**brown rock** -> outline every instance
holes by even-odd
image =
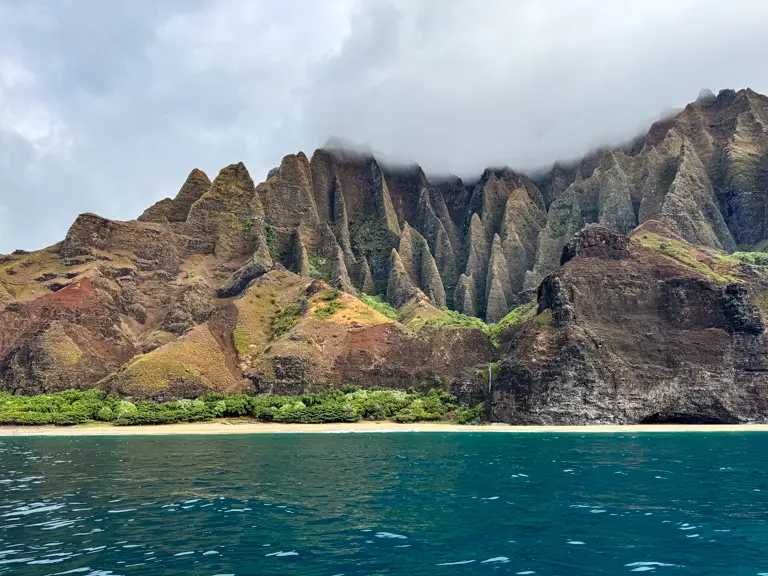
[[[211,183],[206,174],[198,169],[193,169],[174,199],[167,198],[162,200],[146,210],[137,220],[141,221],[162,223],[169,222],[183,222],[187,218],[191,205],[210,189]]]

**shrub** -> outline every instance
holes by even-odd
[[[338,310],[343,307],[343,303],[338,300],[333,300],[328,303],[327,306],[320,308],[316,309],[315,313],[323,319],[331,317]]]
[[[321,300],[330,302],[336,300],[339,298],[341,293],[339,289],[335,288],[334,287],[331,291],[321,297]]]
[[[274,229],[271,226],[267,225],[264,228],[265,236],[267,247],[271,257],[276,260],[280,259],[279,258],[279,251],[276,237]]]
[[[458,424],[476,424],[480,422],[484,413],[484,409],[482,404],[479,404],[473,408],[463,407],[459,410],[454,421]]]
[[[768,253],[762,252],[735,252],[729,256],[741,262],[753,265],[760,266],[768,266]]]
[[[327,261],[325,258],[318,256],[313,256],[309,258],[310,277],[314,279],[324,279],[324,271],[326,267]]]
[[[250,415],[260,420],[293,423],[353,422],[363,419],[375,420],[392,419],[402,422],[447,419],[456,414],[456,422],[466,423],[478,421],[483,408],[460,408],[454,396],[439,390],[431,390],[426,393],[416,391],[361,389],[353,384],[299,396],[256,396],[215,394],[193,400],[189,399],[159,403],[147,400],[132,402],[108,396],[101,391],[93,392],[68,391],[64,393],[35,396],[15,396],[0,393],[0,424],[23,425],[76,425],[92,420],[112,422],[116,425],[144,425],[202,421],[220,417],[234,417]]]
[[[114,409],[114,416],[119,419],[120,418],[130,416],[134,414],[138,411],[136,405],[128,401],[120,400]]]
[[[111,422],[115,417],[114,411],[108,406],[104,406],[95,414],[95,419],[98,421],[107,422]]]
[[[272,318],[271,325],[273,338],[277,338],[288,332],[290,330],[297,324],[302,312],[303,308],[300,303],[295,303],[284,308],[280,309],[276,315]]]

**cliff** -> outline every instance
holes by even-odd
[[[208,391],[300,392],[348,382],[372,386],[439,386],[486,403],[492,418],[522,422],[638,421],[659,414],[697,414],[729,421],[762,418],[763,400],[747,377],[758,378],[759,357],[763,330],[753,309],[765,298],[761,263],[744,263],[729,253],[760,250],[768,240],[765,195],[768,191],[768,99],[748,89],[701,98],[623,148],[601,150],[535,178],[504,168],[487,169],[472,183],[454,177],[429,179],[418,166],[383,166],[371,155],[330,148],[289,155],[258,184],[242,162],[225,167],[212,181],[201,170],[193,169],[175,196],[157,202],[134,221],[118,222],[87,213],[78,217],[61,243],[37,252],[0,256],[0,390],[28,393],[100,386],[129,396],[164,398],[195,396]],[[706,383],[709,404],[738,388],[744,399],[719,411],[669,401],[696,396],[682,374]],[[517,311],[537,294],[539,314],[532,318]],[[724,348],[754,351],[749,358],[711,355]],[[500,349],[488,337],[504,329]],[[613,386],[615,402],[609,406],[605,386]],[[649,333],[635,348],[629,342]]]

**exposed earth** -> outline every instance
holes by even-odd
[[[243,163],[226,166],[213,181],[195,168],[173,199],[161,200],[131,222],[118,222],[87,213],[78,217],[62,242],[43,250],[0,255],[0,391],[29,394],[98,387],[133,398],[174,399],[216,392],[300,394],[333,386],[443,388],[467,404],[484,403],[489,420],[518,424],[744,423],[768,421],[768,345],[765,328],[768,300],[768,160],[768,99],[748,89],[707,94],[622,148],[599,150],[570,165],[558,165],[534,178],[506,168],[487,169],[476,181],[427,177],[418,166],[387,167],[370,155],[330,148],[287,156],[257,186]]]

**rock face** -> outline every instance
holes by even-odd
[[[164,223],[175,222],[184,222],[187,218],[190,209],[193,203],[209,190],[211,183],[207,175],[200,170],[194,168],[174,199],[167,198],[162,200],[146,210],[138,219],[139,221]]]
[[[536,262],[529,284],[530,289],[557,267],[561,249],[573,234],[589,223],[599,224],[625,234],[648,220],[658,220],[676,234],[690,242],[731,252],[737,246],[753,246],[765,239],[766,223],[765,211],[760,203],[768,189],[768,173],[765,162],[768,140],[768,98],[747,89],[738,92],[724,90],[715,98],[700,99],[689,105],[678,115],[654,124],[645,138],[639,139],[629,149],[600,151],[585,159],[574,168],[567,169],[557,165],[541,182],[549,203],[546,225],[540,234]]]
[[[459,386],[466,398],[485,400],[494,419],[525,422],[636,421],[690,413],[699,417],[743,420],[761,417],[762,315],[767,267],[739,263],[727,253],[768,247],[768,99],[747,89],[702,97],[624,148],[596,150],[573,164],[560,164],[534,179],[504,167],[490,168],[473,180],[428,177],[419,166],[385,166],[371,154],[326,146],[310,155],[290,154],[257,185],[242,162],[226,166],[211,182],[203,172],[193,169],[173,199],[160,200],[135,221],[118,222],[90,214],[80,214],[61,243],[41,251],[0,256],[0,390],[28,392],[97,385],[135,396],[172,397],[217,390],[294,390],[347,382]],[[479,377],[500,354],[480,330],[447,325],[470,323],[443,308],[497,323],[537,294],[538,319],[505,330],[502,367],[490,391]],[[365,293],[401,309],[396,323],[365,304]],[[425,328],[409,331],[405,318],[420,310]],[[323,285],[327,301],[305,290]],[[376,338],[381,340],[369,356],[366,347]]]
[[[563,251],[563,268],[543,280],[538,289],[538,316],[507,337],[505,355],[491,391],[492,417],[506,422],[528,424],[636,423],[675,422],[730,423],[768,420],[768,351],[763,313],[756,304],[767,285],[747,269],[681,241],[668,240],[675,243],[675,257],[648,245],[646,230],[638,230],[631,239],[602,227],[592,227],[578,234]],[[721,266],[731,266],[719,280],[712,270]]]

